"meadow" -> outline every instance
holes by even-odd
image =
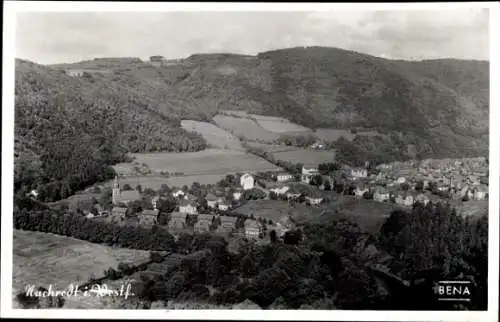
[[[202,122],[190,120],[182,120],[181,125],[184,129],[191,132],[195,132],[201,134],[207,142],[207,144],[213,147],[224,149],[243,150],[240,140],[231,133],[218,127],[213,124],[206,122]]]
[[[213,119],[217,125],[221,128],[230,132],[237,137],[241,137],[247,140],[254,141],[258,141],[270,143],[275,141],[279,135],[268,130],[264,128],[251,119],[226,115],[216,115]]]
[[[194,182],[198,182],[201,184],[214,184],[230,173],[244,172],[277,171],[282,169],[257,156],[236,150],[218,149],[213,148],[197,152],[177,153],[143,153],[131,154],[134,159],[134,163],[122,163],[114,166],[115,171],[121,175],[120,182],[123,184],[127,183],[134,187],[140,184],[144,188],[149,187],[153,189],[159,189],[164,182],[170,186],[177,186],[190,185]],[[134,168],[136,164],[144,164],[151,170],[151,174],[147,175],[135,172]],[[173,173],[178,173],[178,175],[162,176],[161,172],[172,174]]]
[[[51,283],[56,290],[61,290],[72,284],[85,283],[91,275],[98,277],[103,276],[104,270],[110,267],[116,268],[120,262],[131,263],[135,264],[149,261],[149,251],[109,247],[72,238],[48,233],[18,230],[13,230],[13,296],[19,292],[25,289],[26,285],[35,285],[47,288]],[[65,308],[103,308],[100,299],[94,296],[84,297],[76,297],[72,296],[66,298]]]

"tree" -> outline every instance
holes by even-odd
[[[297,244],[302,240],[302,232],[300,229],[296,229],[298,230],[287,231],[284,236],[284,244],[296,245]]]
[[[107,188],[102,191],[99,202],[104,208],[108,208],[112,206],[112,190],[109,188]]]
[[[329,191],[333,188],[332,187],[330,181],[331,180],[325,180],[324,185],[324,190]]]
[[[143,194],[147,196],[150,196],[151,197],[156,195],[156,191],[150,188],[146,188],[145,190],[144,188]]]
[[[170,213],[174,211],[177,205],[177,204],[176,200],[172,197],[168,196],[170,197],[159,199],[157,203],[157,209],[161,212],[166,213]]]
[[[272,244],[273,242],[273,244],[277,242],[277,234],[275,230],[271,230],[270,235],[270,240]]]
[[[278,196],[276,192],[272,191],[270,191],[269,196],[270,199],[273,200],[277,200],[278,198]]]
[[[321,186],[323,182],[323,179],[321,175],[316,175],[311,178],[310,184],[316,186]]]
[[[140,193],[142,193],[142,187],[140,184],[136,186],[136,190]]]
[[[422,180],[418,180],[415,185],[415,190],[416,190],[420,191],[424,189],[424,182]]]
[[[401,183],[400,188],[404,191],[408,191],[410,189],[410,185],[408,183],[404,182],[405,183]]]

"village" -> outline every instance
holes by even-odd
[[[359,199],[368,199],[383,203],[392,203],[403,207],[412,207],[417,201],[423,204],[454,201],[464,203],[470,200],[488,200],[488,162],[486,158],[465,159],[428,160],[390,163],[371,167],[367,162],[365,167],[355,168],[333,164],[322,164],[315,168],[302,167],[301,173],[275,172],[266,172],[231,174],[215,185],[203,185],[195,184],[191,187],[171,188],[165,186],[159,191],[146,190],[141,192],[127,185],[122,187],[118,176],[113,183],[111,205],[106,206],[96,203],[84,211],[85,215],[96,220],[104,220],[116,223],[134,223],[142,226],[165,225],[172,234],[177,237],[182,233],[204,233],[209,232],[226,236],[241,237],[264,242],[273,230],[278,238],[283,238],[286,232],[296,228],[289,216],[282,216],[277,220],[251,215],[243,215],[237,210],[249,200],[264,200],[280,202],[287,201],[290,208],[300,202],[309,207],[315,207],[328,201],[329,197],[335,195],[347,195]],[[166,202],[170,205],[166,208],[159,205]]]

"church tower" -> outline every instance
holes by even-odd
[[[118,180],[118,176],[115,176],[114,183],[113,182],[112,198],[113,204],[117,204],[121,193],[119,184]]]

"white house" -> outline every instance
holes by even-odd
[[[377,201],[382,202],[386,201],[390,199],[390,195],[388,191],[387,190],[382,188],[377,188],[379,189],[375,189],[373,197],[373,199]]]
[[[252,175],[246,173],[240,177],[240,183],[244,190],[249,190],[254,188],[254,185],[255,181]]]
[[[38,199],[39,192],[38,194],[37,190],[33,190],[29,193],[29,197],[30,196],[36,199],[37,197]]]
[[[226,211],[229,210],[229,209],[231,205],[228,201],[224,200],[218,203],[218,209],[222,211]]]
[[[369,190],[366,186],[362,185],[359,186],[358,185],[354,191],[356,197],[361,198],[363,197],[366,192],[369,192]]]
[[[487,199],[488,191],[488,187],[485,185],[478,185],[474,190],[473,198],[476,200],[483,200]]]
[[[180,201],[179,206],[179,212],[183,213],[192,214],[197,214],[197,207],[191,202],[185,199],[184,199]]]
[[[233,199],[236,200],[240,200],[242,195],[242,192],[240,191],[237,191],[233,192]]]
[[[406,182],[406,178],[404,177],[399,177],[396,181],[397,184],[401,184]]]
[[[277,181],[280,182],[284,182],[292,180],[293,176],[292,174],[288,173],[279,173],[277,176]]]
[[[176,198],[178,198],[183,196],[186,194],[180,189],[177,190],[172,193],[172,195]]]
[[[422,194],[417,195],[415,199],[415,202],[417,202],[417,201],[425,205],[427,205],[428,204],[430,200],[429,197],[424,194],[420,193]]]
[[[356,179],[357,178],[366,178],[368,175],[367,169],[363,168],[354,168],[352,169],[351,170],[351,176]]]
[[[314,168],[306,169],[308,168],[303,167],[302,170],[301,181],[304,183],[309,184],[309,183],[313,177],[319,174],[319,173],[318,169]]]
[[[286,193],[286,196],[288,200],[298,199],[301,195],[300,193],[293,193],[290,192]]]

